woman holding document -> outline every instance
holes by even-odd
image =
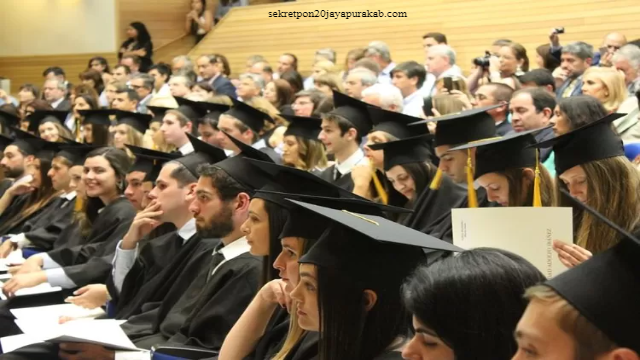
[[[625,157],[622,139],[611,129],[611,122],[617,118],[615,113],[592,123],[585,125],[558,137],[536,144],[539,149],[553,146],[557,174],[555,206],[569,207],[573,203],[558,190],[563,189],[579,200],[613,221],[627,231],[637,233],[640,227],[640,174],[630,161]],[[569,245],[554,241],[554,247],[564,265],[573,267],[590,258],[593,254],[602,252],[617,244],[621,238],[615,230],[598,221],[590,214],[574,207],[574,232],[575,244]]]

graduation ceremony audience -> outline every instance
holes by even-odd
[[[395,44],[372,39],[337,54],[338,46],[309,50],[308,72],[300,70],[296,51],[279,54],[277,58],[244,52],[238,73],[224,54],[182,55],[155,64],[151,29],[136,20],[129,24],[115,64],[100,56],[90,57],[75,86],[69,83],[64,65],[45,68],[41,84],[24,83],[12,94],[0,89],[0,359],[68,359],[366,360],[541,359],[640,360],[640,312],[635,310],[640,299],[640,48],[619,32],[606,33],[601,45],[577,41],[561,44],[562,28],[541,35],[545,43],[528,50],[515,39],[495,39],[484,57],[476,58],[469,70],[459,63],[453,39],[433,30],[416,39],[425,54],[418,60],[393,58]],[[198,44],[233,7],[249,5],[245,0],[185,0],[184,32]],[[545,241],[525,243],[529,234],[510,238],[513,248],[492,240],[507,232],[512,219],[550,228],[536,217],[521,218],[520,210],[551,211],[569,210],[562,237],[549,229]],[[481,231],[456,217],[462,212],[489,213],[497,220]],[[20,316],[47,311],[37,336]],[[541,258],[562,268],[552,274],[535,263]],[[462,240],[477,237],[486,245],[467,247]]]

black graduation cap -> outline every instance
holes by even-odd
[[[382,109],[382,108],[371,106],[368,109],[369,113],[374,125],[372,131],[382,131],[390,134],[399,139],[402,139],[414,136],[427,134],[429,129],[425,126],[418,127],[420,126],[413,127],[408,125],[422,120],[422,119],[396,112]]]
[[[16,115],[0,109],[0,122],[5,128],[10,127],[18,127],[21,118]]]
[[[553,145],[555,167],[558,175],[573,167],[593,161],[605,159],[618,156],[624,156],[624,149],[622,140],[614,131],[611,127],[611,122],[627,114],[612,113],[596,121],[583,126],[567,133],[545,141],[535,144],[535,148],[547,148]]]
[[[148,114],[130,112],[126,111],[118,110],[116,112],[116,116],[117,124],[126,124],[131,126],[140,133],[144,134],[149,127],[149,124],[152,118],[152,116]]]
[[[195,122],[206,114],[207,110],[202,106],[203,102],[199,102],[190,100],[182,97],[175,97],[176,101],[179,105],[177,109],[175,109],[191,120],[193,122]]]
[[[459,113],[447,115],[433,119],[416,122],[410,125],[415,125],[424,126],[424,124],[431,121],[436,122],[435,142],[434,146],[449,145],[456,145],[491,138],[496,136],[496,128],[495,121],[487,111],[505,105],[503,104],[489,106],[467,110]]]
[[[110,126],[111,124],[110,116],[115,115],[117,111],[113,109],[98,109],[96,110],[79,110],[78,112],[83,118],[83,124],[101,125],[106,126]]]
[[[334,90],[333,97],[335,109],[328,113],[331,114],[338,115],[343,117],[353,124],[358,132],[358,136],[363,137],[370,132],[373,126],[371,118],[368,111],[369,106],[368,104]]]
[[[130,145],[126,145],[136,157],[134,164],[129,170],[129,172],[139,171],[146,174],[144,181],[150,181],[155,182],[161,169],[163,164],[169,161],[177,159],[181,156],[179,153],[168,153]]]
[[[29,115],[27,119],[29,123],[28,131],[34,132],[34,133],[38,132],[39,126],[43,123],[52,121],[58,123],[63,124],[67,117],[69,112],[68,111],[50,110],[37,110],[30,115]]]
[[[72,166],[79,166],[83,165],[87,154],[93,150],[99,148],[90,145],[74,142],[70,143],[60,143],[59,150],[55,155],[57,157],[59,156],[68,159],[72,164]]]
[[[364,286],[382,286],[389,282],[400,282],[420,263],[425,260],[423,249],[428,249],[459,252],[463,249],[429,235],[404,226],[379,216],[361,214],[344,210],[338,210],[293,200],[289,200],[296,204],[326,218],[330,221],[330,225],[310,249],[299,261],[331,269],[364,282]]]
[[[385,171],[387,171],[397,165],[401,165],[411,163],[425,162],[429,160],[432,154],[429,142],[431,141],[432,137],[431,135],[422,135],[384,143],[378,143],[367,146],[373,150],[383,150],[384,156],[383,166]]]
[[[321,131],[321,126],[322,120],[318,118],[309,117],[305,117],[290,115],[281,114],[281,116],[289,122],[289,124],[283,136],[291,135],[296,136],[311,140],[319,141],[318,137]]]
[[[450,149],[450,151],[463,150],[473,148],[477,148],[476,153],[476,162],[475,166],[474,179],[489,173],[504,171],[510,168],[536,167],[537,163],[537,151],[530,146],[537,143],[534,134],[547,128],[542,128],[511,134],[503,137],[470,143]]]
[[[640,312],[637,308],[640,301],[640,240],[588,206],[573,197],[565,190],[561,190],[563,194],[572,199],[576,206],[580,207],[618,232],[623,239],[615,246],[601,253],[595,255],[590,259],[579,265],[548,280],[545,284],[553,289],[602,332],[613,342],[619,346],[629,348],[640,353],[640,337],[637,332],[637,327],[640,322]]]
[[[217,163],[226,159],[227,157],[223,149],[221,149],[201,140],[194,136],[187,133],[187,135],[195,151],[176,160],[185,166],[194,176],[198,177],[197,169],[200,165]]]
[[[263,162],[274,162],[269,158],[264,158],[260,151],[259,152],[252,151],[248,152],[244,152],[238,155],[230,157],[215,164],[215,166],[223,170],[234,179],[242,185],[249,191],[253,192],[257,189],[263,188],[264,186],[273,182],[273,178],[263,171],[259,169],[254,165],[250,163],[250,160],[260,160]]]
[[[13,143],[15,140],[7,136],[0,134],[0,151],[4,151],[5,148]]]
[[[407,213],[412,211],[405,208],[385,205],[365,199],[353,198],[338,198],[286,193],[281,193],[271,192],[271,196],[277,196],[282,199],[286,199],[297,200],[317,205],[339,210],[346,210],[352,212],[363,214],[381,216],[385,217],[385,213]],[[313,212],[303,208],[298,207],[298,211],[290,211],[288,218],[279,237],[279,238],[292,237],[299,237],[311,240],[317,240],[320,236],[329,225],[329,221],[325,218]],[[265,191],[259,190],[256,196],[264,194]]]
[[[237,119],[243,123],[256,133],[259,133],[263,129],[265,120],[275,124],[275,121],[268,114],[253,107],[239,100],[232,98],[233,106],[223,114],[229,115]]]
[[[153,117],[151,121],[152,122],[162,122],[163,119],[166,112],[169,110],[175,109],[176,108],[171,108],[155,106],[147,106],[147,109],[151,111],[153,113]]]
[[[48,142],[30,133],[21,130],[17,128],[13,128],[14,133],[16,138],[12,144],[17,147],[23,152],[27,155],[34,155]]]
[[[206,113],[216,113],[221,114],[226,112],[231,109],[231,106],[225,104],[221,104],[208,102],[199,102],[200,106],[208,112]]]
[[[251,158],[265,161],[270,162],[274,162],[266,153],[254,148],[251,146],[246,144],[225,132],[222,131],[240,150],[241,153],[237,155],[239,155]]]

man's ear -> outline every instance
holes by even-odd
[[[550,119],[553,115],[553,109],[548,108],[544,108],[542,111],[545,118]]]
[[[592,58],[588,58],[584,61],[590,66],[591,66],[593,62],[593,59]]]
[[[194,183],[187,185],[187,187],[186,201],[189,202],[190,202],[194,200],[196,195],[195,188],[196,190],[197,183]]]
[[[363,294],[364,306],[366,311],[370,311],[376,305],[377,301],[377,294],[372,290],[367,290],[369,289],[365,290]]]
[[[358,134],[358,130],[352,127],[353,128],[349,128],[345,135],[347,138],[347,140],[354,140],[357,138]]]
[[[640,360],[640,356],[634,351],[630,349],[626,348],[618,348],[605,355],[602,359],[603,360]]]
[[[249,206],[251,199],[251,198],[247,193],[243,192],[242,192],[237,195],[236,200],[236,210],[239,211],[248,211]]]

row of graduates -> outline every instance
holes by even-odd
[[[247,233],[248,243],[252,253],[256,253],[253,255],[259,255],[278,254],[281,250],[277,248],[280,245],[277,241],[272,241],[273,239],[280,240],[281,236],[278,230],[271,230],[272,213],[267,209],[271,206],[267,204],[279,204],[283,208],[287,208],[287,206],[282,204],[292,206],[282,199],[294,197],[295,194],[314,194],[314,191],[321,191],[322,187],[328,184],[321,182],[316,178],[305,173],[291,168],[281,167],[277,167],[276,165],[258,164],[253,165],[259,167],[264,175],[265,171],[269,176],[276,177],[277,181],[273,182],[270,186],[277,187],[286,184],[279,192],[294,193],[294,195],[288,194],[290,195],[285,196],[281,194],[276,194],[275,199],[271,196],[262,196],[262,198],[271,198],[262,200],[262,210],[260,207],[260,201],[256,199],[255,203],[258,205],[253,205],[254,209],[251,208],[254,201],[249,202],[249,220],[243,223],[246,225],[240,225],[239,229],[234,229],[235,235],[240,235],[243,233]],[[504,139],[485,140],[484,142],[467,145],[470,148],[477,148],[475,155],[475,164],[476,172],[475,176],[478,178],[488,174],[499,174],[504,171],[511,168],[529,168],[532,173],[522,170],[521,180],[526,186],[521,193],[521,197],[526,199],[530,195],[531,201],[536,198],[535,194],[535,190],[536,177],[540,180],[545,181],[536,176],[537,173],[543,173],[536,161],[536,151],[527,145],[531,145],[531,138],[527,139],[531,134],[523,134],[525,135]],[[604,160],[613,159],[621,155],[617,137],[610,129],[608,122],[609,119],[603,119],[603,120],[587,127],[579,129],[562,138],[557,138],[553,144],[546,144],[548,146],[553,145],[553,149],[556,153],[556,167],[560,169],[559,172],[562,176],[566,171],[575,167],[581,167],[582,165]],[[336,278],[330,278],[333,280],[328,283],[330,287],[337,286],[333,289],[339,288],[338,284],[342,281],[341,277],[344,277],[345,273],[352,274],[358,274],[358,269],[361,271],[365,270],[366,274],[361,275],[364,277],[371,275],[371,269],[379,269],[383,272],[380,274],[376,273],[375,279],[379,279],[391,272],[390,269],[397,268],[401,270],[402,266],[388,265],[382,266],[379,264],[393,264],[394,258],[397,262],[398,256],[392,256],[392,259],[383,258],[375,259],[377,257],[372,254],[363,255],[360,249],[372,246],[370,239],[368,243],[358,244],[361,246],[356,246],[355,249],[341,249],[339,244],[326,244],[327,248],[325,250],[324,255],[320,256],[322,259],[309,262],[319,267],[325,266],[333,270],[349,270],[345,272],[339,271]],[[372,233],[366,234],[368,236],[380,241],[393,241],[397,238],[407,239],[408,240],[415,236],[421,236],[414,245],[419,245],[425,247],[431,247],[426,245],[430,241],[435,239],[429,238],[424,234],[409,233],[405,236],[396,236],[399,234],[406,234],[400,231],[409,231],[405,228],[401,227],[396,227],[390,228],[390,232],[385,234],[394,234],[393,239],[389,239],[385,239],[381,229],[386,229],[386,226],[395,226],[380,219],[368,216],[364,218],[351,214],[353,212],[363,214],[371,214],[373,210],[369,209],[371,207],[375,210],[374,214],[383,215],[379,213],[381,208],[386,213],[402,213],[398,208],[384,207],[370,203],[364,202],[360,199],[355,199],[357,200],[341,201],[339,205],[333,206],[342,209],[346,209],[350,211],[350,213],[344,213],[350,215],[349,219],[359,219],[358,224],[371,224],[381,226],[378,224],[384,224],[384,228],[373,228]],[[399,166],[404,168],[408,172],[406,169],[412,164],[421,164],[428,160],[431,156],[430,148],[431,144],[423,137],[411,138],[404,140],[389,142],[388,145],[381,145],[384,152],[384,168],[389,173],[394,167]],[[220,163],[216,162],[224,157],[222,153],[218,158],[212,157],[206,159],[198,158],[198,154],[202,155],[202,153],[211,153],[215,148],[210,147],[206,150],[201,152],[196,151],[195,153],[184,158],[183,162],[190,163],[190,160],[185,160],[189,158],[197,161],[196,164],[205,163],[217,163],[217,166],[222,168],[227,175],[231,175],[231,177],[246,184],[250,184],[250,181],[259,181],[260,176],[256,175],[254,168],[247,168],[245,164],[240,165],[238,164],[227,168],[218,166],[226,161],[233,161],[238,162],[242,161],[243,157],[237,157],[226,159]],[[207,321],[205,316],[201,314],[196,316],[193,312],[189,312],[190,321],[189,326],[179,325],[173,322],[173,327],[181,327],[181,333],[185,327],[188,334],[190,330],[194,331],[192,335],[198,332],[197,330],[208,332],[208,335],[202,335],[205,336],[221,336],[213,329],[215,322]],[[154,345],[150,342],[157,343],[162,343],[163,340],[178,343],[185,343],[215,349],[221,345],[220,341],[217,345],[205,344],[207,342],[197,336],[193,339],[183,333],[182,338],[186,337],[188,341],[179,341],[184,339],[171,339],[175,335],[168,336],[164,334],[157,338],[158,334],[154,334],[149,338],[143,337],[142,345],[138,345],[144,347],[144,340],[148,340],[147,346]],[[202,300],[201,298],[197,297],[199,304],[180,304],[180,299],[174,301],[178,302],[174,305],[184,311],[190,311],[196,309],[202,311],[206,308],[210,311],[221,311],[226,315],[233,316],[227,307],[225,311],[223,306],[208,306],[216,303],[208,303],[216,296],[212,296],[212,298],[208,300]],[[475,111],[476,112],[464,113],[449,119],[445,119],[438,123],[438,128],[443,124],[447,124],[451,125],[458,122],[464,123],[464,127],[472,126],[476,121],[472,119],[481,118],[477,115],[483,113]],[[416,192],[417,196],[413,199],[406,199],[403,201],[412,200],[412,203],[416,205],[424,203],[421,199],[427,190],[432,193],[431,198],[436,194],[446,194],[447,184],[449,184],[448,178],[444,177],[440,181],[440,187],[438,190],[430,189],[428,185],[424,186],[423,191]],[[150,267],[157,266],[161,267],[169,262],[158,261],[157,257],[161,254],[165,256],[169,254],[179,254],[179,251],[166,251],[166,249],[157,248],[154,250],[154,246],[150,245],[142,250],[152,251],[151,260],[147,261],[140,261],[144,264],[154,264]],[[259,235],[254,235],[256,240],[251,240],[251,233],[259,233],[260,223],[262,224],[264,233],[265,218],[267,218],[266,222],[269,223],[269,228],[267,232],[269,236],[268,246],[262,248],[262,250],[256,249],[251,245],[260,243],[265,244],[265,241],[259,241]],[[323,229],[328,226],[317,226],[320,220],[316,219],[309,223],[310,222],[304,223],[312,216],[307,214],[301,219],[291,222],[294,224],[304,224],[303,229],[307,231],[315,229]],[[339,190],[335,187],[327,187],[332,190],[322,190],[328,192],[320,194],[321,195],[332,197],[354,197],[349,191]],[[160,280],[162,278],[155,278],[153,269],[147,272],[143,270],[143,276],[148,275],[159,280],[156,280],[164,286],[186,285],[187,282],[181,280],[174,283]],[[306,283],[306,289],[311,289],[311,288],[320,286],[320,275],[312,273],[314,271],[308,271],[311,275],[311,284]],[[245,146],[244,149],[243,154],[253,154],[253,157],[267,161],[269,158],[264,158],[264,154],[258,151],[253,151],[253,149]],[[157,216],[157,212],[159,209],[157,204],[154,204],[143,212],[139,213],[137,217],[143,217],[150,214]],[[395,280],[396,290],[398,289],[400,284],[410,271],[405,269],[402,275],[394,274],[388,274],[390,277],[394,277]],[[285,274],[284,286],[286,287],[286,280],[291,281],[296,275],[298,268],[293,260],[294,266],[290,267],[295,269],[289,273],[294,275],[286,275],[287,273],[280,270],[281,275]],[[446,140],[442,140],[447,131],[436,131],[436,146],[440,146],[446,144]],[[176,315],[173,311],[178,309],[167,309],[167,307],[172,305],[165,305],[164,310],[157,310],[161,313],[168,311],[164,319],[169,319]],[[244,190],[251,194],[253,189],[261,189],[265,184],[263,183],[254,183],[253,186],[244,186]],[[34,265],[40,269],[40,266],[44,265],[45,260],[34,260],[32,263],[30,259],[25,266],[27,270],[30,266]],[[432,245],[432,249],[443,250],[452,250],[452,248],[442,243],[436,243],[436,245]],[[439,175],[436,169],[431,167],[431,172],[425,173],[430,177],[423,180],[433,180],[433,177],[437,179]],[[126,240],[133,227],[126,226],[125,233],[121,232],[119,234],[116,238],[122,238]],[[87,162],[97,156],[88,156],[84,163],[85,173],[87,168],[89,166],[89,173],[84,175],[88,178],[91,176],[91,164],[88,166]],[[92,197],[97,194],[91,191],[96,190],[96,184],[93,184],[91,180],[88,183],[85,179],[85,185],[92,184],[85,190],[90,192]],[[211,272],[207,271],[204,279],[206,286],[210,285],[208,281],[212,273],[215,275],[215,266],[212,271],[210,266],[206,268],[211,271]],[[117,259],[122,258],[116,255],[116,260],[114,260],[115,268],[111,272],[112,281],[118,278],[116,275],[118,267],[117,264]],[[362,356],[356,356],[352,357],[348,356],[344,357],[339,356],[335,357],[330,356],[325,358],[372,358],[376,357],[363,354]],[[210,253],[211,247],[203,253],[204,262],[210,265]],[[350,239],[354,236],[339,236],[333,233],[332,236],[327,236],[327,239]],[[535,283],[541,281],[538,279],[534,281],[523,285],[519,292],[519,298],[522,294],[525,288],[534,284]],[[300,315],[301,319],[309,319],[306,315],[314,313],[313,311],[303,312],[296,312],[296,315]],[[616,232],[614,236],[610,237],[608,241],[613,244],[618,241],[620,237]],[[219,195],[223,193],[217,183],[214,182],[215,176],[211,176],[211,181],[216,184],[212,187],[218,190]],[[295,181],[286,182],[286,175],[281,174],[293,174],[295,177]],[[597,150],[593,151],[592,146],[596,139],[598,144],[604,144]],[[185,290],[178,292],[181,296],[185,296],[187,294],[193,295],[195,293]],[[162,157],[166,157],[166,154],[154,154],[153,162]],[[177,241],[169,241],[164,245],[169,246],[176,246],[176,242],[183,242],[183,240]],[[348,258],[348,262],[343,258],[344,265],[339,259],[334,258],[340,254]],[[78,256],[80,257],[87,255],[82,253],[87,251],[84,249],[71,256]],[[385,352],[384,351],[380,352],[379,349],[369,349],[377,356]],[[199,146],[206,146],[206,144],[196,142],[197,140],[193,139],[195,149]],[[201,284],[193,285],[196,287],[191,291],[199,291],[203,286],[202,282]],[[349,351],[358,351],[358,354],[366,350],[363,349],[358,349],[352,346]],[[198,225],[198,210],[193,208],[192,213],[196,215],[196,225]],[[320,352],[324,354],[329,354],[329,351],[341,351],[336,348],[332,350],[327,349]],[[504,150],[502,151],[498,151],[493,155],[493,159],[489,156],[490,150]],[[385,249],[381,254],[397,253],[397,251],[388,251],[391,249]],[[234,305],[240,305],[237,300],[238,296],[233,296],[232,299]],[[382,332],[382,326],[375,326],[376,334]],[[587,193],[586,191],[581,195],[584,196],[581,200],[588,202]],[[179,274],[179,272],[173,271],[165,273],[165,276]],[[220,233],[213,233],[211,237],[222,237],[224,242],[224,236],[220,235]],[[270,192],[264,191],[258,191],[257,199],[261,198],[260,193],[268,194]],[[384,349],[388,349],[391,342],[384,342],[383,340]],[[415,216],[416,212],[412,214],[406,215],[399,215],[400,217],[407,216],[409,219]],[[442,198],[434,203],[444,207]],[[161,176],[158,179],[160,185],[157,184],[155,190],[159,189],[162,183]],[[405,260],[403,262],[404,265],[411,263],[411,268],[415,267],[415,264]],[[116,291],[111,291],[117,295],[118,293],[118,284],[113,284]],[[182,260],[181,262],[177,260],[180,265],[187,266],[187,261]],[[138,297],[137,301],[143,301],[146,305],[148,301],[141,297]],[[340,305],[334,304],[337,309],[344,308],[344,304],[340,303]],[[118,247],[117,253],[122,248],[124,248],[124,240]],[[250,341],[243,341],[245,340],[239,342],[239,344],[244,345],[250,344]],[[398,356],[392,350],[390,353],[384,356]],[[148,243],[155,245],[162,242],[154,240]],[[305,304],[305,301],[301,302],[297,299],[303,299],[300,297],[296,297],[296,303],[301,304],[299,303]],[[458,140],[452,140],[451,144],[459,144],[462,142]],[[584,219],[592,215],[583,212],[582,215]],[[470,150],[464,149],[464,145],[460,151],[462,151],[473,154]],[[321,236],[317,235],[315,237],[308,235],[309,239],[322,238]],[[333,213],[330,217],[334,219],[338,218],[338,214]],[[132,302],[127,302],[130,306],[135,307],[136,301]],[[508,148],[507,154],[513,155],[513,157],[505,157],[504,154]],[[171,321],[167,321],[165,325],[169,328],[171,327]],[[397,320],[402,317],[397,315],[397,311],[393,313]],[[389,319],[384,319],[383,324],[390,324]],[[507,340],[503,344],[513,344],[512,340]],[[299,210],[292,211],[289,212],[289,216],[298,212]],[[258,287],[256,282],[255,287],[248,287],[253,289],[254,293]],[[219,225],[223,228],[222,224],[216,224],[212,221],[209,221],[209,224]],[[125,292],[126,286],[120,285],[123,292]],[[298,348],[305,343],[295,342],[298,346]],[[106,197],[104,203],[109,203],[107,207],[111,204]],[[271,341],[269,345],[274,345],[278,341]],[[78,286],[86,283],[79,282],[74,284]],[[455,190],[461,190],[453,185],[451,188]],[[138,289],[143,287],[137,287],[132,291],[136,293]],[[569,189],[572,190],[572,183],[569,181]],[[107,208],[98,214],[98,217],[105,212]],[[144,280],[144,284],[151,283],[153,284],[153,282]],[[184,226],[179,227],[176,224],[176,228],[183,230]],[[143,259],[144,251],[140,255],[139,259]],[[123,285],[126,284],[126,280],[129,276],[128,272]],[[466,202],[466,198],[464,195],[460,197]],[[231,354],[237,354],[237,350],[233,350]],[[307,238],[301,235],[292,237]],[[159,330],[163,325],[156,324]],[[395,333],[393,339],[397,338],[398,333]],[[429,184],[429,181],[424,181],[422,184]],[[11,282],[7,283],[11,291]],[[253,294],[252,292],[248,297],[249,301]],[[336,317],[335,313],[330,319],[335,319]],[[503,342],[494,341],[494,344],[503,343]],[[242,146],[242,143],[237,142],[237,146]],[[262,216],[255,215],[260,213],[261,209],[262,211]],[[244,326],[240,326],[240,331],[243,331]],[[324,199],[325,202],[331,203],[330,200]],[[330,304],[324,303],[323,306],[326,305],[330,308]],[[272,250],[272,246],[277,247],[273,252]],[[300,256],[301,250],[296,255],[296,257]],[[38,256],[33,259],[43,259],[39,256]],[[430,321],[424,321],[425,324],[430,324]],[[224,355],[224,347],[223,347],[221,356]],[[191,175],[195,175],[195,171],[191,171]],[[200,201],[197,196],[195,202],[199,202]],[[136,323],[129,320],[130,325]],[[495,335],[491,335],[491,339],[495,339]],[[604,227],[606,225],[598,224],[594,224]],[[210,200],[208,199],[202,199],[203,202]],[[376,125],[378,126],[382,126],[382,122]],[[258,225],[251,225],[254,221]],[[440,334],[440,331],[436,330],[436,334]],[[322,340],[320,349],[323,349]],[[486,155],[485,160],[482,160],[484,155]],[[577,193],[573,192],[580,197],[580,193]],[[495,250],[488,253],[494,254]],[[304,200],[310,201],[310,200],[304,197]],[[182,245],[188,244],[190,242],[188,241]],[[381,296],[376,292],[374,292],[377,296]],[[358,306],[363,305],[359,301]],[[509,203],[503,204],[501,205],[510,205]],[[174,233],[180,233],[180,231],[175,231]],[[457,257],[457,259],[461,259],[464,257]],[[379,335],[371,334],[371,336],[377,336]],[[389,178],[394,179],[390,174]],[[194,297],[192,296],[191,297],[192,303]],[[225,300],[229,301],[232,300],[228,298]],[[174,169],[168,173],[173,173]],[[531,174],[534,176],[529,176],[526,174]],[[634,174],[629,174],[626,176],[631,176]],[[524,182],[529,179],[529,183]],[[449,206],[449,211],[453,206]],[[286,218],[286,216],[281,216],[281,218]],[[212,290],[212,294],[217,292]],[[304,320],[300,320],[301,325]],[[270,328],[265,323],[265,327]],[[313,331],[313,326],[309,329]],[[493,354],[498,354],[496,350]],[[483,136],[480,140],[487,137]],[[454,151],[460,150],[461,149],[454,149]],[[118,188],[117,183],[114,187]],[[144,158],[144,156],[139,156],[140,158]],[[322,203],[323,205],[327,205],[327,203]],[[617,220],[617,217],[611,217]],[[200,225],[199,230],[203,228]],[[454,260],[445,260],[450,262]],[[375,288],[373,284],[370,287]],[[335,298],[335,292],[332,298]],[[243,309],[245,307],[237,306]],[[514,330],[510,329],[508,333]],[[265,329],[264,333],[268,335]],[[220,153],[219,149],[215,150]],[[269,260],[266,265],[270,264]],[[316,282],[312,283],[315,278]],[[377,309],[374,305],[372,308]],[[108,159],[107,155],[104,159]],[[311,180],[311,184],[307,182]],[[543,193],[542,189],[539,193]],[[211,193],[207,195],[211,197]],[[159,208],[163,208],[161,204]],[[188,259],[192,259],[191,255]],[[51,257],[55,261],[56,258]],[[408,257],[403,257],[401,258],[405,259]],[[281,265],[280,269],[284,269]],[[368,289],[366,285],[364,289]],[[225,339],[223,335],[221,339]],[[334,338],[334,346],[336,341]],[[115,165],[116,169],[119,166]],[[182,213],[185,213],[183,208]],[[286,251],[282,250],[283,254]],[[496,256],[494,255],[486,255],[489,256]],[[158,318],[153,319],[158,321]],[[364,343],[371,343],[370,342],[362,342]],[[345,354],[343,353],[335,353],[338,354]],[[441,141],[439,142],[439,135]],[[101,182],[95,181],[99,184]],[[170,260],[173,262],[174,258]],[[110,263],[105,261],[108,265]],[[591,319],[591,321],[598,322]],[[317,331],[318,327],[314,329]],[[613,337],[615,335],[608,335]],[[230,336],[229,339],[234,338]],[[265,275],[266,271],[262,274]],[[188,169],[188,166],[184,166]],[[120,211],[116,211],[118,214]],[[206,225],[207,221],[206,223],[201,225]],[[280,225],[281,227],[286,225]],[[113,243],[111,245],[113,249]],[[469,252],[470,254],[475,252]],[[351,285],[350,283],[345,285]],[[326,291],[330,291],[328,288]],[[128,315],[126,318],[130,318]],[[246,332],[251,334],[252,332]],[[312,348],[316,348],[314,345]],[[604,243],[602,246],[605,247]],[[133,297],[136,298],[135,294]],[[241,314],[242,310],[239,311]],[[233,336],[234,332],[231,333]],[[301,273],[303,273],[301,268]],[[271,286],[276,286],[272,284]]]

